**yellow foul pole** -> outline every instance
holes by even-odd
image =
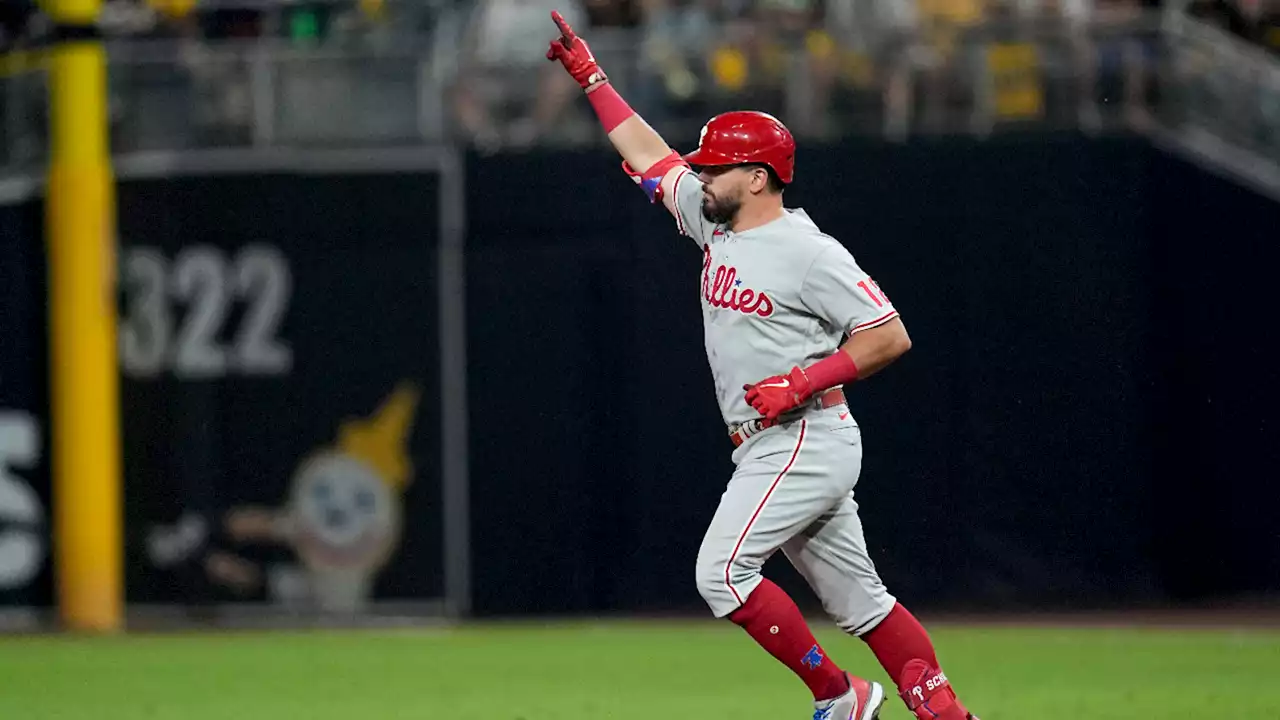
[[[45,9],[59,27],[59,41],[49,50],[50,158],[46,205],[46,223],[50,292],[49,304],[55,587],[59,612],[64,628],[86,631],[113,631],[123,626],[123,542],[118,373],[116,359],[114,187],[107,136],[105,51],[95,29],[102,0],[46,0]]]

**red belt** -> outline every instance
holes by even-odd
[[[753,419],[743,423],[734,425],[729,428],[730,438],[735,447],[739,447],[750,437],[766,429],[798,418],[801,413],[811,405],[823,409],[846,403],[846,398],[841,387],[836,387],[823,392],[800,408],[773,420],[762,418]]]

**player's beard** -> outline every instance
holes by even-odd
[[[730,225],[742,205],[740,194],[730,197],[718,198],[707,193],[702,200],[701,209],[705,219],[712,223],[719,225]]]

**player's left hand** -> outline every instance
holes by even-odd
[[[753,385],[744,385],[746,402],[767,419],[775,420],[781,415],[803,404],[813,396],[812,387],[808,378],[801,368],[796,366],[786,375],[778,375],[767,378]]]

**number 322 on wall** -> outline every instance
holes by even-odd
[[[170,263],[157,248],[133,247],[124,251],[121,282],[125,292],[120,337],[121,360],[124,372],[130,377],[149,378],[170,370],[180,380],[218,379],[229,375],[272,376],[288,374],[292,366],[292,351],[277,335],[292,293],[292,280],[287,261],[277,249],[266,245],[248,245],[230,259],[217,247],[202,245],[185,248]],[[238,328],[224,330],[236,303],[244,306]],[[179,303],[187,308],[180,323],[176,321]]]

